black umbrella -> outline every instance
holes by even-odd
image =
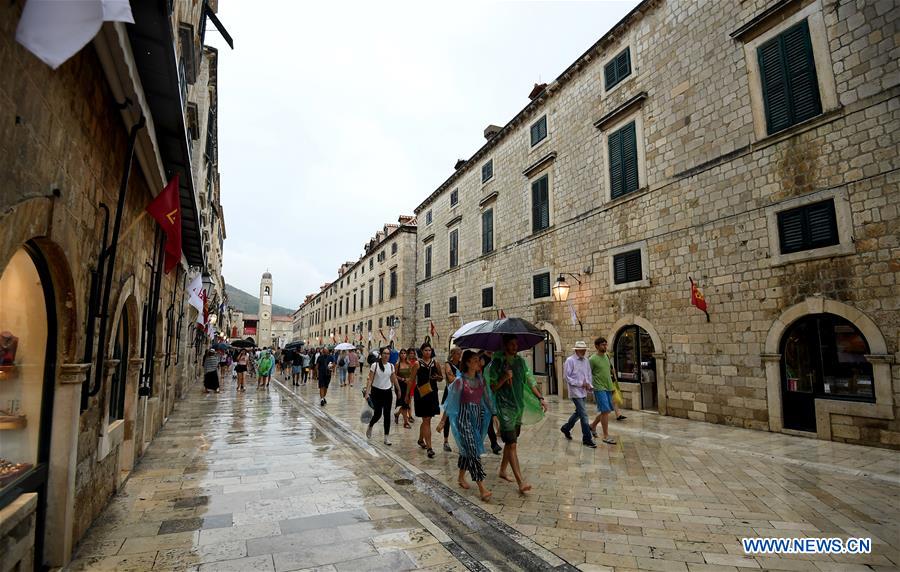
[[[256,346],[256,342],[250,336],[244,340],[238,340],[231,343],[231,347],[244,348],[251,348]]]
[[[545,339],[545,333],[526,320],[519,318],[506,318],[482,324],[465,333],[454,340],[455,344],[459,347],[465,349],[475,348],[490,351],[503,351],[503,338],[508,335],[514,335],[518,342],[518,349],[521,351],[529,349],[535,346]]]
[[[304,342],[300,341],[295,341],[289,343],[285,345],[284,350],[292,350],[300,348],[304,346]]]

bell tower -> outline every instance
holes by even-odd
[[[272,275],[267,271],[262,276],[260,285],[258,319],[258,334],[257,343],[259,347],[271,347],[273,342],[272,337],[272,290],[273,286]]]

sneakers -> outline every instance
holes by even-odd
[[[432,448],[428,448],[427,451],[427,457],[430,458],[434,458],[435,456],[435,452]]]
[[[502,447],[498,444],[496,444],[491,447],[493,454],[498,455],[502,452]]]
[[[323,397],[320,401],[320,406],[324,406],[326,405],[326,401]]]
[[[384,444],[388,446],[391,446],[392,444],[390,441],[388,436],[386,435],[384,438]]]
[[[366,430],[366,435],[367,439],[371,439],[373,427],[370,425],[369,425]]]
[[[583,445],[590,448],[595,449],[597,448],[597,444],[593,441],[585,441],[587,442],[583,442]]]
[[[563,426],[559,430],[563,433],[567,440],[572,440],[571,432]]]
[[[452,450],[449,444],[448,443],[444,443],[443,446],[443,450],[446,452],[452,452]]]
[[[623,420],[627,419],[627,417],[623,415],[618,415],[616,419],[619,421],[623,421]]]

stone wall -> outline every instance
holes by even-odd
[[[900,327],[898,281],[898,133],[900,82],[895,46],[896,8],[876,2],[795,3],[825,26],[827,53],[816,52],[817,67],[830,57],[833,74],[825,76],[824,114],[776,135],[758,135],[758,109],[744,46],[752,39],[734,40],[728,35],[774,2],[675,3],[645,1],[638,12],[603,38],[577,70],[572,68],[496,139],[479,151],[459,173],[419,207],[418,252],[423,252],[424,240],[433,234],[433,278],[425,279],[419,263],[416,320],[420,337],[433,320],[443,338],[462,323],[484,316],[480,307],[481,287],[493,283],[495,306],[512,315],[551,324],[565,353],[576,339],[613,338],[621,325],[640,317],[659,341],[665,382],[661,392],[661,410],[670,415],[757,429],[781,429],[772,421],[774,396],[763,358],[767,337],[783,312],[812,299],[833,300],[872,319],[886,345],[881,360],[894,360]],[[770,228],[772,213],[799,198],[833,197],[847,206],[849,235],[842,236],[842,251],[829,257],[789,261],[781,259]],[[876,404],[825,415],[819,434],[838,440],[897,447],[900,437],[898,369],[891,365]],[[615,200],[609,198],[606,136],[631,118],[637,122],[640,190]],[[571,295],[585,332],[572,325],[565,304],[532,299],[532,274],[578,273],[581,284],[570,278]],[[645,279],[637,287],[613,288],[609,260],[617,247],[639,245],[646,253]],[[547,173],[550,180],[550,228],[532,234],[530,183]],[[630,48],[633,73],[607,93],[603,84],[603,64],[626,47]],[[460,268],[448,269],[448,222],[460,215]],[[481,211],[494,208],[495,252],[481,255]],[[689,276],[699,283],[708,300],[711,322],[690,305]],[[549,137],[534,148],[530,147],[529,125],[546,113]],[[593,123],[634,100],[638,101],[599,129]],[[482,185],[481,165],[492,159],[494,177]],[[459,296],[459,317],[447,316],[450,295]],[[448,194],[458,187],[461,204],[450,213]],[[522,173],[543,158],[547,161],[526,176]],[[425,302],[431,302],[432,318],[422,316]],[[423,224],[428,210],[433,211],[432,225]]]

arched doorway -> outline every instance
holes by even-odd
[[[870,353],[869,343],[857,327],[847,320],[834,314],[822,313],[804,316],[789,326],[781,339],[781,387],[783,422],[784,428],[812,432],[817,432],[815,399],[819,398],[875,402],[875,392],[873,368],[865,356]]]
[[[42,568],[44,535],[47,507],[47,484],[49,473],[51,428],[55,378],[57,330],[55,299],[49,267],[37,247],[31,241],[15,252],[0,275],[0,510],[25,493],[38,493],[35,537],[35,564]]]
[[[641,410],[659,411],[655,348],[651,335],[639,325],[631,324],[620,329],[616,334],[613,345],[613,362],[619,381],[639,384],[638,395],[634,397],[632,406],[638,406]]]
[[[555,358],[556,346],[552,334],[546,330],[542,330],[545,336],[543,340],[532,349],[532,371],[535,376],[543,376],[547,377],[547,395],[559,395],[559,384],[555,364]]]

